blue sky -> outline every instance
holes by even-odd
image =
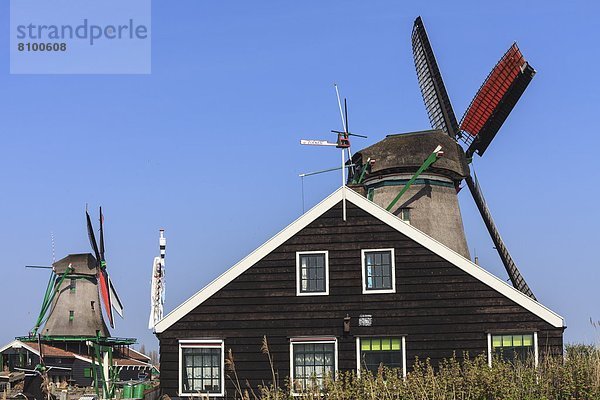
[[[8,2],[0,2],[0,131],[2,136],[0,216],[2,319],[0,343],[27,333],[35,321],[47,279],[47,271],[24,269],[25,264],[49,264],[52,260],[50,233],[54,232],[57,260],[69,253],[89,251],[84,218],[84,207],[104,206],[108,268],[125,306],[126,320],[118,320],[114,336],[137,337],[150,348],[157,346],[153,335],[146,328],[149,309],[149,289],[152,260],[158,253],[158,228],[165,228],[167,239],[167,312],[175,307],[302,213],[300,173],[337,166],[339,153],[326,148],[305,148],[297,144],[300,138],[332,138],[327,132],[341,127],[332,82],[337,82],[349,103],[351,129],[369,136],[352,142],[354,151],[382,139],[386,134],[428,129],[429,125],[416,80],[410,44],[411,23],[418,14],[423,17],[455,109],[460,117],[494,63],[515,40],[538,73],[485,156],[474,164],[496,222],[521,271],[540,300],[567,319],[566,341],[597,341],[598,335],[589,320],[599,320],[598,199],[597,153],[600,80],[595,70],[600,58],[597,44],[600,6],[593,2],[407,2],[387,1],[219,2],[183,0],[153,3],[151,75],[9,75]],[[459,194],[469,245],[485,267],[500,276],[506,275],[467,190]],[[331,173],[305,179],[305,206],[312,206],[339,186],[339,174]]]

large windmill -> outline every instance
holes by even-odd
[[[501,237],[488,209],[478,182],[471,174],[469,165],[474,154],[483,155],[529,83],[535,74],[535,70],[528,64],[516,44],[512,45],[492,70],[475,96],[459,124],[456,118],[422,20],[419,16],[414,23],[412,34],[413,55],[419,84],[429,119],[433,130],[399,135],[390,135],[384,140],[356,153],[352,160],[358,172],[352,182],[363,186],[368,197],[466,257],[469,256],[456,194],[462,181],[466,182],[512,283],[514,287],[534,299],[534,295],[516,266]],[[440,145],[444,155],[440,159]]]

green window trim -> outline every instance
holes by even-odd
[[[93,376],[93,372],[92,368],[84,368],[83,373],[85,378],[92,378]]]

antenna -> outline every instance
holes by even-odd
[[[334,86],[336,93],[338,104],[339,109],[342,122],[342,127],[343,125],[344,132],[348,132],[346,121],[344,117],[344,112],[343,114],[341,103],[338,87],[336,83],[334,83]]]
[[[55,255],[55,244],[54,235],[52,231],[50,232],[51,240],[52,258],[52,262],[54,263],[56,262]]]
[[[342,108],[341,100],[337,84],[335,82],[334,85],[339,110],[342,123],[343,131],[330,130],[332,132],[337,134],[337,142],[335,143],[324,140],[314,140],[300,139],[300,145],[323,146],[334,146],[339,149],[341,149],[341,166],[338,168],[331,168],[315,172],[305,173],[299,175],[302,180],[302,198],[303,214],[304,212],[304,177],[340,169],[342,173],[342,189],[346,184],[346,168],[349,168],[349,175],[355,165],[351,163],[347,165],[344,150],[347,149],[350,162],[352,161],[352,155],[350,149],[350,143],[349,136],[354,136],[366,138],[366,136],[354,134],[348,132],[347,115],[348,117],[347,100],[344,98],[344,108]],[[343,215],[343,220],[346,221],[346,200],[345,191],[342,191]]]

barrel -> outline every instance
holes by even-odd
[[[136,399],[142,399],[144,396],[145,385],[143,384],[136,384],[133,388],[133,398]]]
[[[132,398],[133,390],[133,386],[129,384],[127,384],[123,386],[122,397],[124,399],[130,399]]]

